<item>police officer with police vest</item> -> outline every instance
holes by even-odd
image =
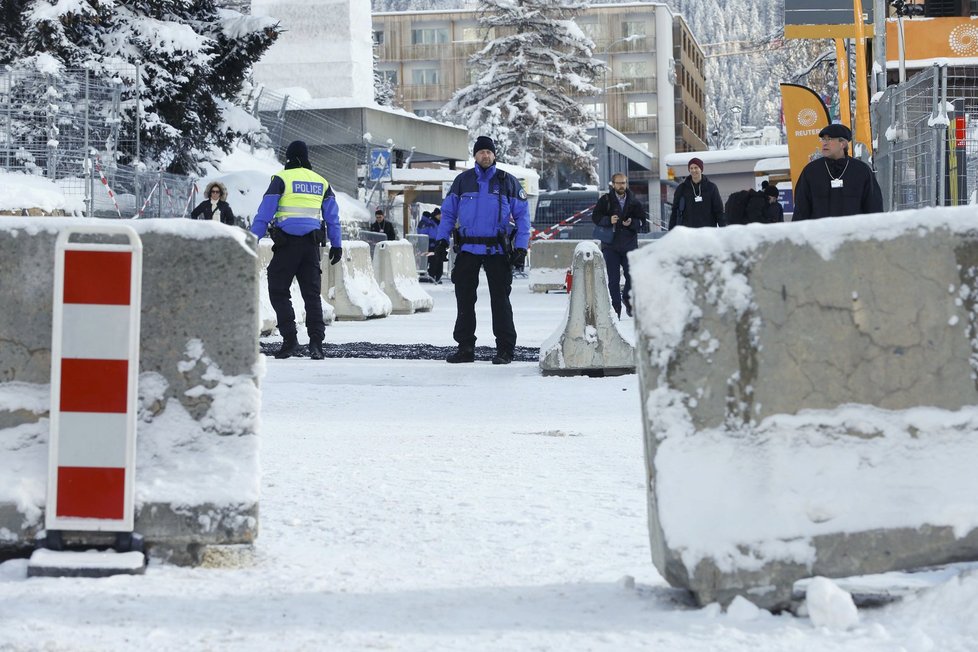
[[[447,261],[450,234],[454,233],[457,254],[451,276],[456,291],[457,315],[453,336],[459,348],[445,359],[450,363],[474,362],[476,319],[475,307],[480,269],[484,269],[487,277],[496,349],[492,364],[507,364],[512,361],[517,339],[510,299],[513,268],[524,266],[530,235],[530,219],[526,195],[517,178],[495,167],[495,144],[489,137],[479,136],[473,148],[476,166],[459,174],[455,179],[441,207],[442,219],[438,228],[435,256]],[[512,216],[516,226],[516,233],[511,248],[506,229]]]
[[[296,354],[298,347],[296,322],[290,296],[292,280],[297,278],[305,307],[310,357],[316,360],[324,359],[323,345],[325,328],[321,299],[320,247],[325,246],[328,235],[330,264],[337,264],[342,258],[341,237],[338,209],[334,193],[326,179],[311,170],[306,143],[294,140],[287,148],[285,169],[273,175],[250,230],[260,239],[268,231],[273,241],[273,256],[267,270],[269,295],[284,342],[274,357],[284,359]]]

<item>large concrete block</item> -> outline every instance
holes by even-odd
[[[273,242],[268,238],[262,238],[259,242],[258,247],[260,267],[259,280],[260,318],[260,332],[263,337],[277,331],[277,317],[271,304],[268,288],[267,269],[273,254],[272,250]],[[298,329],[303,330],[305,322],[305,304],[297,281],[293,280],[290,289],[290,295]],[[323,299],[321,302],[325,325],[330,325],[336,318],[336,313],[333,305],[326,300],[325,278],[321,290]],[[328,265],[328,258],[322,249],[321,265]]]
[[[392,302],[379,286],[374,275],[369,246],[366,242],[356,241],[345,241],[343,245],[343,256],[341,261],[335,265],[330,265],[327,259],[323,264],[325,297],[333,305],[337,320],[363,320],[376,317],[385,317],[392,312]]]
[[[410,314],[429,311],[433,308],[433,298],[421,288],[415,267],[414,246],[406,240],[377,242],[374,250],[373,265],[374,273],[380,287],[391,300],[394,314]]]
[[[539,240],[531,243],[528,276],[529,289],[533,292],[546,292],[552,290],[560,290],[565,288],[566,274],[572,266],[576,247],[583,240],[556,239],[558,240]]]
[[[657,245],[631,255],[638,335],[637,351],[647,452],[650,532],[653,561],[670,584],[691,589],[700,602],[728,602],[739,594],[765,607],[787,606],[794,580],[813,575],[840,577],[978,558],[978,476],[970,466],[978,454],[978,316],[978,214],[971,209],[942,209],[791,224],[674,231]]]
[[[551,336],[540,347],[540,366],[543,374],[576,374],[613,375],[635,372],[635,354],[633,345],[624,337],[619,329],[620,322],[612,307],[604,259],[599,246],[591,241],[580,241],[575,250],[572,265],[573,280],[566,313],[562,322]]]
[[[251,542],[257,534],[259,480],[257,417],[260,406],[258,381],[262,372],[258,350],[258,259],[254,239],[241,230],[212,222],[181,220],[129,220],[144,243],[135,496],[137,532],[144,533],[149,550],[177,561],[194,561],[206,545]],[[65,227],[92,221],[66,218],[5,218],[0,221],[0,349],[0,551],[28,546],[43,525],[46,488],[54,248],[57,235]]]

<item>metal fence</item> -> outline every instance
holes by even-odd
[[[195,179],[120,164],[120,151],[139,153],[138,123],[127,118],[126,110],[132,108],[140,94],[138,84],[128,85],[123,79],[139,79],[136,67],[118,71],[112,79],[98,78],[87,70],[67,70],[57,74],[12,70],[0,71],[0,165],[4,170],[45,177],[55,182],[67,200],[66,212],[71,214],[113,218],[154,217],[179,217],[194,198]]]
[[[953,67],[945,65],[936,65],[915,75],[903,84],[888,87],[875,106],[874,116],[876,148],[875,157],[878,178],[883,189],[885,210],[898,210],[929,206],[959,205],[976,202],[978,194],[978,70],[972,67]]]

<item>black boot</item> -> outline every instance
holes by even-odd
[[[286,359],[295,355],[298,351],[298,341],[294,336],[284,338],[282,345],[274,357],[277,359]]]
[[[501,365],[510,364],[513,359],[513,353],[510,351],[500,351],[498,349],[496,354],[492,360],[492,364],[497,365]]]
[[[446,362],[453,364],[460,363],[470,363],[475,361],[474,353],[474,348],[470,347],[464,347],[460,346],[457,350],[446,358]]]
[[[633,309],[631,303],[627,299],[623,299],[624,306],[627,316],[632,317],[633,315]]]
[[[309,346],[309,352],[311,360],[323,360],[325,356],[323,348],[323,343],[319,341],[310,341]]]

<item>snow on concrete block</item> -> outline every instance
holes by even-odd
[[[257,534],[260,473],[258,457],[257,420],[260,404],[258,381],[262,371],[258,347],[259,294],[257,253],[254,239],[242,230],[211,222],[184,220],[132,220],[144,246],[135,485],[135,531],[143,535],[148,552],[180,562],[195,562],[207,545],[252,543]],[[44,522],[48,428],[50,370],[54,248],[57,234],[65,228],[88,222],[70,218],[5,218],[0,225],[0,278],[18,280],[0,285],[0,306],[18,306],[0,318],[0,428],[0,550],[31,547]]]
[[[540,368],[545,375],[564,374],[616,375],[635,372],[635,350],[619,330],[619,322],[611,304],[604,260],[599,247],[593,241],[577,241],[572,262],[573,277],[572,288],[563,322],[540,349]]]
[[[978,559],[978,479],[970,462],[978,457],[978,316],[978,214],[970,207],[821,220],[804,223],[673,231],[656,245],[631,254],[636,313],[637,357],[645,431],[651,548],[655,565],[670,584],[690,589],[700,603],[729,602],[738,594],[769,609],[789,606],[793,582],[810,576],[844,577]]]
[[[565,289],[566,273],[573,266],[574,255],[577,245],[586,241],[576,240],[539,240],[531,243],[528,276],[529,289],[533,292],[545,292]]]
[[[381,289],[391,300],[394,314],[410,314],[429,311],[433,308],[433,298],[421,288],[415,265],[415,251],[412,243],[402,240],[380,242],[375,247],[373,261],[374,274]]]
[[[140,575],[145,573],[146,565],[146,557],[142,552],[132,551],[119,553],[113,550],[57,551],[37,548],[30,557],[28,568],[28,577],[105,577],[113,575]]]
[[[824,577],[815,577],[808,585],[806,593],[806,605],[809,616],[814,626],[837,630],[847,630],[857,625],[859,621],[859,613],[852,596],[829,579]]]
[[[333,305],[337,320],[362,320],[389,315],[393,308],[391,300],[380,287],[374,275],[369,246],[365,241],[344,241],[343,246],[343,256],[340,262],[330,266],[328,258],[323,260],[324,277],[326,281],[323,288],[325,298]]]

